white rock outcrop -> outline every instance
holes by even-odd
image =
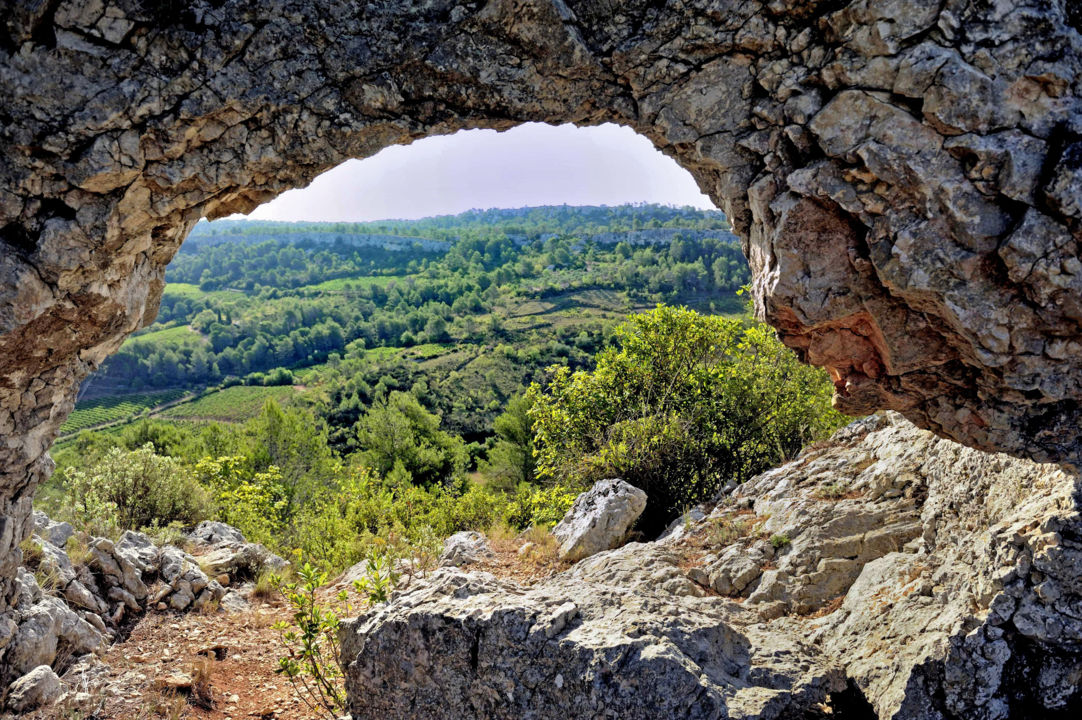
[[[475,531],[463,531],[450,536],[444,541],[443,550],[436,564],[440,567],[459,567],[476,563],[482,560],[494,557],[494,553],[484,535]]]
[[[37,546],[32,573],[25,568],[17,570],[15,608],[10,618],[0,617],[0,691],[27,673],[38,673],[25,680],[19,705],[29,707],[36,696],[30,681],[49,677],[39,668],[52,667],[63,673],[69,665],[102,650],[116,637],[124,622],[155,608],[179,611],[202,609],[225,598],[226,590],[199,566],[206,556],[194,556],[172,545],[159,547],[144,533],[127,531],[115,542],[106,538],[80,536],[77,543],[86,547],[76,556],[51,541],[71,539],[75,531],[66,523],[56,523],[41,513],[35,513],[35,534],[30,540]],[[288,564],[261,545],[245,543],[238,530],[216,523],[212,537],[229,541],[209,550],[212,565],[222,560],[227,571],[246,574],[257,572],[263,562],[278,569]],[[243,607],[237,596],[229,604],[235,610]],[[44,587],[39,584],[34,573],[43,578]]]
[[[1082,704],[1079,645],[1082,640],[1082,497],[1080,476],[1052,466],[974,451],[916,428],[897,415],[889,413],[860,420],[790,463],[758,476],[682,522],[682,530],[654,543],[633,543],[584,559],[567,571],[528,587],[481,573],[445,568],[410,585],[390,602],[349,624],[342,634],[353,720],[464,717],[478,719],[587,717],[779,720],[827,717],[855,720],[982,720],[1071,716]]]
[[[17,713],[24,713],[50,704],[60,697],[63,692],[60,679],[49,665],[40,665],[16,680],[8,689],[6,703],[8,709]]]

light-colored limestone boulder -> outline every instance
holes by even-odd
[[[254,578],[265,569],[272,572],[281,572],[289,565],[288,561],[273,553],[261,544],[223,544],[205,554],[198,556],[199,563],[203,570],[211,576],[226,575],[233,580]]]
[[[38,535],[58,548],[64,548],[68,540],[76,532],[70,523],[53,521],[44,513],[40,511],[33,511],[34,533]]]
[[[9,710],[18,713],[27,712],[51,704],[61,696],[62,690],[60,679],[49,665],[41,665],[15,680],[9,688],[6,703]]]
[[[225,523],[214,521],[202,521],[196,527],[188,536],[189,540],[209,546],[214,546],[222,544],[242,544],[247,542],[241,531]]]
[[[443,550],[437,564],[441,567],[459,567],[476,563],[483,559],[494,557],[494,553],[484,535],[475,531],[463,531],[450,536],[444,541]]]
[[[553,529],[552,534],[559,543],[559,558],[566,560],[575,561],[614,547],[621,542],[646,507],[647,497],[645,492],[619,479],[600,480],[589,490],[579,495],[571,508],[560,522]]]

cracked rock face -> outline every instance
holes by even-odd
[[[1079,259],[1082,183],[1082,20],[1073,0],[853,0],[694,0],[666,3],[509,0],[458,3],[256,0],[12,0],[0,20],[0,510],[0,614],[10,603],[20,540],[28,534],[30,495],[51,466],[46,451],[72,404],[78,382],[157,311],[165,266],[197,219],[245,211],[349,158],[365,157],[388,145],[465,128],[506,128],[525,121],[625,124],[681,163],[730,217],[751,261],[757,309],[805,359],[831,369],[842,409],[856,413],[891,407],[926,428],[969,445],[1047,461],[1077,460],[1082,380],[1082,263]]]
[[[652,543],[635,543],[594,556],[528,589],[483,573],[443,569],[345,627],[341,637],[353,718],[558,718],[574,707],[577,717],[899,720],[993,720],[1077,717],[1082,710],[1082,582],[1082,500],[1078,476],[1048,465],[977,451],[917,429],[897,414],[885,413],[859,421],[791,463],[752,479],[733,494],[681,521],[681,532]]]

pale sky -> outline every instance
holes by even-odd
[[[490,130],[461,131],[453,135],[425,138],[407,146],[392,146],[367,159],[349,161],[317,177],[308,188],[289,191],[253,211],[248,218],[265,220],[362,221],[395,218],[409,219],[481,209],[561,204],[578,205],[612,205],[641,202],[713,208],[711,201],[700,193],[691,176],[671,159],[656,150],[648,140],[629,129],[611,124],[587,128],[529,123],[501,133]]]

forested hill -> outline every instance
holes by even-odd
[[[553,234],[592,236],[608,233],[625,233],[643,230],[674,229],[728,232],[730,225],[721,211],[643,204],[614,206],[542,206],[507,209],[472,210],[456,215],[437,216],[415,220],[383,220],[368,222],[285,222],[238,220],[202,221],[194,228],[187,241],[187,249],[209,242],[257,237],[310,236],[326,238],[373,235],[382,235],[399,238],[450,241],[479,232],[487,232],[497,229],[511,237],[534,240]]]
[[[468,437],[484,436],[503,405],[551,364],[589,367],[595,352],[607,344],[611,327],[630,313],[662,302],[684,304],[709,312],[741,312],[734,292],[748,281],[747,265],[721,212],[647,205],[610,207],[547,207],[477,211],[419,220],[360,223],[284,223],[235,220],[199,223],[166,272],[167,284],[156,323],[132,337],[83,388],[82,403],[126,402],[125,412],[220,386],[299,386],[336,371],[346,359],[362,363],[333,383],[323,383],[330,394],[327,417],[332,426],[353,422],[364,404],[394,389],[411,390],[450,427]],[[103,410],[93,416],[95,423],[116,417]],[[167,411],[182,417],[185,405]],[[80,427],[78,411],[68,429]]]

